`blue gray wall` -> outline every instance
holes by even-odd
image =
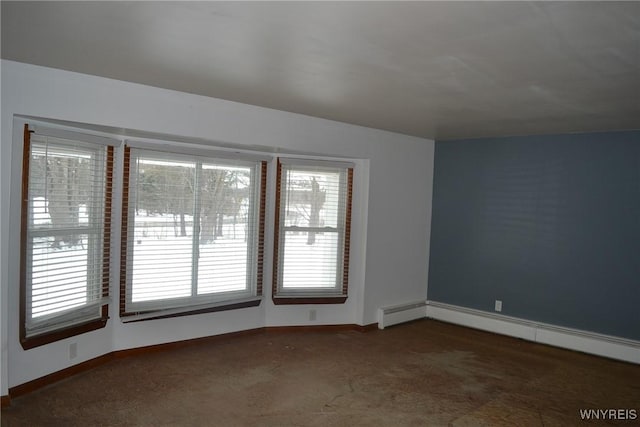
[[[481,139],[436,142],[433,207],[428,294],[429,300],[493,312],[495,299],[503,300],[502,314],[552,324],[640,340],[640,131]]]

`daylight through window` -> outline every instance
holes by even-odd
[[[351,200],[353,169],[349,163],[316,161],[296,159],[281,159],[278,165],[278,192],[276,196],[277,210],[276,226],[277,230],[274,269],[274,301],[279,304],[300,303],[343,302],[347,295]]]
[[[108,271],[110,234],[111,182],[113,163],[113,148],[100,138],[71,134],[60,137],[31,132],[25,126],[25,138],[23,168],[23,197],[21,283],[22,304],[21,309],[21,342],[27,348],[59,339],[60,335],[50,335],[63,329],[72,335],[80,329],[84,331],[103,326],[107,315],[106,309],[109,281]]]
[[[127,215],[123,229],[126,247],[126,268],[122,277],[124,300],[120,311],[125,315],[186,307],[193,309],[221,302],[231,302],[254,298],[261,294],[261,274],[264,204],[262,171],[267,167],[260,161],[207,158],[127,147],[126,161],[128,168],[125,179],[127,198]]]
[[[123,323],[259,306],[262,295],[268,161],[275,158],[268,154],[226,150],[180,142],[109,139],[96,132],[72,131],[53,125],[45,128],[36,123],[24,127],[24,146],[22,170],[20,285],[20,341],[25,350],[104,327],[108,321],[110,280],[112,250],[118,248],[119,272],[118,312]],[[348,297],[351,208],[354,166],[351,162],[294,158],[278,158],[274,192],[272,297],[275,304],[343,304]],[[118,242],[112,242],[112,215],[116,220]],[[114,190],[113,174],[119,178]]]

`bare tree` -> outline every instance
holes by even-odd
[[[311,193],[309,197],[310,210],[309,215],[309,227],[320,227],[320,210],[322,209],[325,199],[326,192],[321,190],[320,186],[314,177],[312,177],[311,188]],[[310,231],[307,238],[307,245],[313,245],[315,242],[316,232]]]
[[[202,171],[201,200],[201,243],[208,243],[212,242],[218,237],[222,235],[223,218],[224,216],[223,211],[225,199],[225,193],[227,189],[225,182],[227,171],[218,169],[210,169]]]
[[[320,214],[326,200],[326,191],[322,188],[314,176],[310,179],[304,179],[296,183],[297,188],[288,192],[289,196],[288,207],[294,211],[287,212],[287,215],[293,217],[293,216],[306,219],[308,227],[321,227]],[[311,231],[307,231],[307,245],[314,245],[317,232]],[[297,224],[297,217],[295,221]]]
[[[82,159],[69,157],[64,158],[58,157],[50,157],[46,163],[45,196],[49,215],[51,219],[51,223],[54,228],[66,228],[79,226],[79,217],[80,205],[87,203],[88,192],[83,187],[88,181],[88,162]],[[75,246],[82,243],[77,234],[70,233],[55,236],[52,247],[59,248],[63,245]]]

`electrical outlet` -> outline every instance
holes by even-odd
[[[316,320],[316,316],[317,314],[315,309],[311,309],[310,311],[309,309],[309,319],[310,321],[314,321]]]
[[[502,310],[502,301],[500,300],[495,300],[495,311],[497,312],[501,312]]]
[[[71,343],[69,346],[69,359],[75,359],[77,356],[77,343]]]

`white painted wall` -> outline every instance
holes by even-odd
[[[6,395],[9,388],[112,351],[273,325],[375,323],[378,306],[426,299],[434,145],[433,141],[279,111],[129,83],[2,60],[2,93],[0,163],[0,229],[2,238],[0,252],[0,310],[2,354],[0,394]],[[16,114],[196,138],[250,147],[259,145],[283,151],[307,152],[332,157],[350,157],[358,160],[355,181],[354,223],[349,297],[345,305],[307,306],[274,306],[270,299],[271,255],[266,258],[265,298],[260,307],[130,324],[121,323],[113,306],[107,328],[23,352],[18,340],[19,189],[21,140],[13,141],[13,119]],[[69,345],[77,342],[78,357],[69,361]],[[308,313],[312,308],[317,310],[317,320],[310,323]],[[272,249],[272,239],[267,229],[267,249]]]
[[[5,226],[6,211],[6,207],[3,202],[0,206],[0,396],[6,396],[7,394],[8,362],[7,323],[7,289],[8,279],[5,261],[6,249],[8,238],[7,230]],[[0,102],[0,199],[4,198],[5,194],[9,194],[5,190],[5,184],[8,184],[5,178],[9,171],[5,170],[5,157],[2,141],[2,135],[5,135],[4,129],[3,114],[4,102]],[[0,63],[0,82],[2,82],[2,67]],[[2,98],[2,86],[0,83],[0,98]],[[0,22],[1,20],[1,11],[0,13]]]

